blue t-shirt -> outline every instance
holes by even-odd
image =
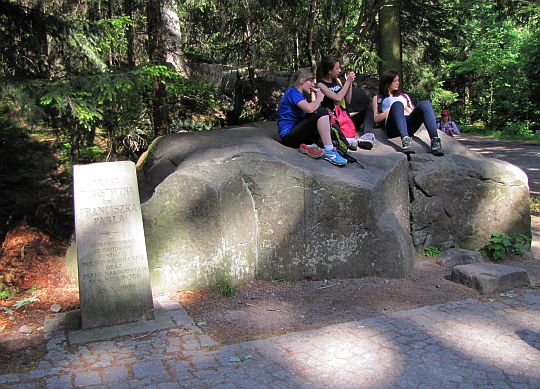
[[[288,134],[297,122],[307,114],[296,105],[301,101],[305,99],[304,95],[294,86],[288,89],[284,94],[278,106],[277,115],[277,122],[279,134],[281,138]]]

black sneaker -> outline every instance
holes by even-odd
[[[441,139],[437,137],[436,137],[432,139],[431,144],[431,151],[433,155],[438,156],[442,156],[444,155],[444,151],[442,146]]]
[[[402,151],[405,153],[410,154],[414,153],[414,150],[412,149],[413,145],[413,142],[411,138],[412,137],[406,136],[402,138]]]

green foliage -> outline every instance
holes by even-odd
[[[530,33],[527,29],[515,26],[511,21],[507,20],[502,23],[494,24],[490,23],[490,33],[486,35],[482,25],[478,30],[479,36],[473,49],[466,60],[455,63],[456,74],[467,74],[476,76],[478,80],[475,84],[476,99],[480,105],[476,111],[476,115],[491,124],[499,126],[501,129],[511,123],[511,118],[526,119],[524,115],[532,109],[527,91],[529,86],[529,81],[524,71],[523,60],[523,51],[524,43],[530,39]]]
[[[444,82],[437,79],[437,76],[426,66],[422,67],[415,67],[415,70],[410,69],[409,74],[409,78],[411,77],[419,80],[406,89],[420,101],[425,100],[431,101],[431,102],[436,113],[439,113],[442,109],[450,106],[458,101],[459,94],[453,91],[444,88]]]
[[[13,310],[7,307],[0,307],[0,308],[3,312],[9,316],[12,316],[13,314]]]
[[[507,234],[501,233],[493,233],[491,237],[490,241],[481,251],[482,254],[496,261],[503,259],[509,250],[511,243],[511,238]]]
[[[404,10],[402,38],[404,42],[403,65],[405,88],[421,99],[430,99],[437,113],[445,106],[452,110],[452,119],[463,125],[483,121],[489,131],[525,139],[536,138],[540,125],[540,30],[538,6],[534,11],[530,1],[495,2],[488,0],[470,1],[437,0],[428,15],[422,15],[423,25],[419,28],[419,21],[408,16],[411,11]],[[416,5],[412,4],[407,7],[411,9]]]
[[[519,140],[534,142],[540,142],[540,131],[532,132],[521,132],[517,131],[505,132],[502,130],[496,130],[492,129],[483,121],[480,120],[470,125],[462,125],[461,127],[462,131],[472,134],[476,134],[500,139]]]
[[[434,246],[428,246],[423,249],[423,254],[426,256],[439,256],[441,253],[440,249],[438,247]]]
[[[531,238],[528,237],[520,234],[521,235],[514,236],[512,240],[512,245],[511,249],[512,253],[517,255],[521,255],[525,254],[525,253],[530,246],[531,242]]]
[[[232,282],[229,276],[223,276],[223,277],[215,281],[210,289],[213,291],[220,294],[225,297],[231,298],[235,296],[237,292],[237,288]]]
[[[537,197],[532,197],[530,203],[530,209],[532,214],[535,215],[539,216],[540,214],[540,196],[535,196]]]
[[[82,164],[87,163],[92,163],[102,161],[104,158],[104,152],[99,146],[93,145],[95,146],[86,146],[80,147],[79,152],[79,157],[78,162]],[[62,161],[66,169],[71,170],[70,164],[71,162],[71,153],[73,148],[71,143],[67,142],[62,145],[62,150],[60,156],[60,161]]]
[[[373,38],[364,39],[368,33],[373,32],[369,28],[359,37],[359,29],[366,25],[373,26],[376,15],[372,10],[370,2],[359,3],[352,0],[311,2],[303,0],[294,2],[289,1],[269,2],[254,0],[237,1],[231,0],[222,1],[208,0],[200,2],[186,1],[180,7],[180,16],[186,27],[184,53],[187,57],[207,62],[238,65],[252,69],[260,68],[293,71],[300,67],[310,67],[310,53],[317,61],[322,55],[336,54],[347,57],[344,65],[360,71],[373,74],[376,70],[378,60],[373,45]]]
[[[15,123],[14,119],[22,120],[17,118],[18,114],[8,102],[0,100],[0,147],[2,151],[0,155],[0,211],[0,237],[4,234],[11,223],[16,223],[25,218],[32,225],[46,228],[61,236],[65,233],[64,229],[70,222],[60,221],[58,216],[63,215],[71,219],[71,214],[66,209],[72,210],[71,198],[64,192],[69,188],[70,178],[61,171],[57,171],[57,163],[52,154],[56,147],[53,142],[38,140],[32,135],[29,127]],[[56,209],[54,217],[46,210]]]
[[[40,300],[34,296],[30,296],[32,297],[27,297],[20,300],[16,302],[14,306],[17,310],[25,306],[34,302],[38,302]]]
[[[190,119],[179,120],[172,122],[170,130],[171,133],[187,131],[189,132],[200,131],[207,131],[211,130],[215,128],[215,126],[212,122],[208,122],[199,120],[195,120],[190,118]]]
[[[0,100],[9,101],[11,111],[20,115],[25,122],[53,127],[60,146],[68,145],[61,155],[66,164],[138,157],[153,138],[153,88],[156,81],[166,86],[170,132],[206,130],[220,126],[225,122],[224,107],[231,108],[221,92],[195,77],[185,78],[168,66],[149,64],[148,22],[145,7],[136,2],[128,13],[121,2],[111,2],[105,7],[95,2],[86,3],[83,12],[74,4],[63,2],[46,2],[33,11],[15,2],[7,2],[0,14],[0,37],[4,43],[0,50],[0,76],[13,81],[0,85]],[[540,137],[540,14],[536,2],[529,0],[496,2],[490,1],[417,0],[401,3],[404,87],[420,100],[430,100],[438,114],[443,107],[450,107],[455,120],[461,125],[482,121],[488,129],[504,134],[528,138]],[[258,0],[190,0],[177,3],[170,11],[178,12],[178,27],[159,46],[183,58],[223,64],[223,72],[240,68],[247,78],[242,94],[246,101],[240,118],[246,120],[258,120],[269,115],[262,105],[256,81],[260,76],[256,69],[267,68],[291,72],[300,67],[315,65],[323,55],[337,54],[346,68],[375,76],[380,60],[376,54],[375,33],[378,6],[385,2],[342,0],[262,2]]]
[[[517,255],[521,255],[525,253],[530,244],[531,240],[529,237],[522,235],[510,236],[504,233],[493,233],[489,243],[480,251],[483,255],[495,261],[500,261],[507,255],[511,253]]]
[[[455,103],[458,99],[458,93],[443,89],[442,86],[442,82],[439,82],[438,85],[431,93],[429,100],[431,100],[435,112],[439,112],[446,107],[448,107]]]
[[[4,289],[0,291],[0,300],[12,300],[16,298],[19,294],[19,290],[17,288],[13,287],[8,287],[4,285],[4,284],[0,282],[0,289]]]
[[[151,113],[151,103],[152,85],[156,77],[167,86],[169,104],[171,108],[173,124],[172,133],[184,129],[209,129],[221,125],[219,116],[213,114],[219,110],[220,102],[217,90],[209,84],[196,78],[188,79],[181,76],[175,71],[165,66],[143,65],[132,70],[123,72],[73,76],[57,81],[48,88],[40,99],[41,104],[51,112],[51,125],[61,131],[65,149],[63,155],[64,162],[74,158],[73,163],[95,162],[104,159],[105,152],[94,145],[94,136],[101,134],[107,136],[110,149],[121,154],[138,156],[141,151],[141,145],[148,144],[153,137]],[[205,120],[193,120],[196,114],[210,118]],[[182,126],[187,123],[197,123],[193,125]]]

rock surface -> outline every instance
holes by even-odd
[[[262,123],[250,126],[196,134],[177,134],[162,138],[153,144],[140,170],[139,182],[146,239],[153,287],[199,287],[226,280],[331,278],[373,275],[402,277],[409,273],[413,264],[413,248],[409,233],[407,163],[405,155],[380,148],[367,154],[356,154],[366,170],[354,165],[338,168],[322,160],[314,160],[278,143],[273,137],[276,132],[275,123]]]
[[[450,273],[453,267],[460,265],[479,263],[483,263],[483,259],[481,254],[477,251],[466,250],[466,249],[453,248],[443,251],[437,259],[437,263],[442,266]]]
[[[453,268],[451,277],[454,281],[468,286],[477,290],[483,294],[488,294],[500,291],[505,291],[525,286],[530,284],[530,282],[527,271],[523,268],[498,264],[490,264],[485,263],[479,264],[460,265]]]
[[[529,234],[527,178],[522,171],[504,162],[485,159],[446,136],[443,140],[447,155],[441,158],[430,155],[427,133],[421,130],[416,140],[416,152],[408,163],[405,155],[396,151],[398,142],[389,141],[380,130],[376,130],[377,143],[373,150],[353,153],[366,168],[361,170],[356,164],[338,168],[325,161],[312,159],[278,143],[275,138],[276,128],[274,122],[264,123],[203,133],[176,134],[160,138],[153,143],[146,157],[139,162],[139,183],[152,286],[158,289],[180,289],[204,287],[219,282],[232,282],[255,279],[291,279],[378,276],[403,277],[411,271],[413,258],[413,238],[418,246],[458,242],[461,247],[477,248],[486,244],[493,230]],[[511,205],[512,209],[483,203],[483,196],[487,196],[486,202],[501,200]],[[413,193],[411,206],[408,193]]]
[[[527,176],[520,168],[501,160],[486,158],[464,147],[446,135],[441,134],[446,154],[441,158],[435,157],[428,153],[429,147],[429,138],[426,131],[420,131],[418,137],[415,136],[417,153],[412,156],[410,163],[411,211],[411,233],[415,247],[432,246],[447,248],[458,242],[459,247],[472,250],[479,250],[488,242],[493,232],[504,232],[510,235],[522,234],[530,237],[529,193]]]

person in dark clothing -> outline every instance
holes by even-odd
[[[340,106],[344,111],[351,102],[353,86],[356,75],[354,71],[350,71],[345,74],[345,81],[343,84],[339,77],[342,71],[341,65],[339,61],[336,57],[330,56],[323,59],[320,64],[318,72],[318,83],[317,85],[325,96],[322,103],[323,106],[334,111],[336,106]],[[354,149],[357,145],[365,149],[372,149],[375,137],[372,133],[374,124],[372,111],[368,109],[364,112],[358,112],[351,117],[355,127],[355,134],[345,134],[349,143]],[[356,133],[360,128],[363,123],[364,134],[357,139]]]

